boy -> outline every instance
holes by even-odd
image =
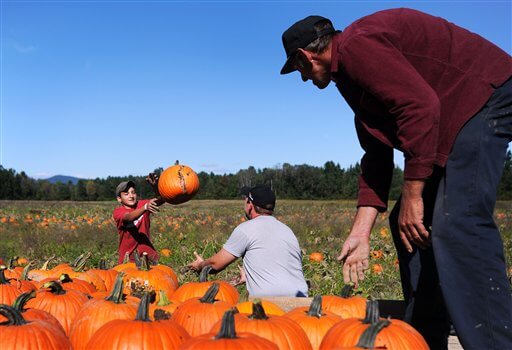
[[[134,181],[123,181],[116,187],[116,194],[117,200],[121,205],[113,211],[113,216],[119,235],[119,257],[118,264],[122,263],[126,253],[128,252],[130,256],[130,261],[134,261],[133,252],[137,249],[139,254],[146,252],[151,261],[157,262],[159,257],[150,239],[150,213],[156,213],[160,210],[157,208],[165,202],[158,198],[138,200]],[[156,174],[150,173],[146,179],[152,186],[157,196],[158,196],[157,182],[158,178]]]

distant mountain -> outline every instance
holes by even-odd
[[[76,177],[61,175],[56,175],[49,178],[43,180],[49,181],[51,183],[55,183],[60,182],[64,184],[67,184],[70,180],[72,184],[76,184],[81,179]]]

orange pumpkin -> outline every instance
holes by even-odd
[[[105,285],[105,287],[107,291],[111,291],[115,283],[117,275],[118,275],[118,271],[111,269],[107,269],[105,259],[101,258],[98,265],[98,268],[94,269],[91,269],[87,271],[90,274],[95,274],[100,278],[102,279]]]
[[[363,297],[359,296],[353,296],[353,286],[348,284],[342,288],[340,296],[332,295],[322,296],[322,310],[329,311],[343,318],[344,319],[353,317],[364,318],[366,311],[366,305],[367,299]]]
[[[216,297],[218,300],[222,300],[234,305],[238,302],[239,298],[238,290],[230,284],[224,281],[213,281],[215,282],[208,281],[209,272],[213,269],[211,265],[207,265],[202,270],[199,277],[199,282],[189,282],[179,287],[172,296],[173,299],[183,302],[191,298],[201,297],[209,289],[213,283],[217,283],[219,286],[219,291]]]
[[[36,320],[41,320],[46,321],[53,324],[58,328],[64,333],[64,330],[61,325],[59,321],[53,316],[47,312],[39,309],[31,308],[26,309],[25,305],[27,301],[35,297],[35,291],[21,293],[16,299],[12,305],[13,308],[22,313],[24,319],[28,321]],[[0,323],[8,320],[4,316],[0,316]]]
[[[5,272],[8,268],[4,265],[0,265],[0,304],[4,304],[11,305],[17,297],[21,294],[25,292],[29,292],[36,289],[36,288],[31,282],[24,280],[12,278],[8,279],[5,276]]]
[[[47,349],[72,349],[71,344],[62,330],[51,323],[43,320],[32,320],[28,323],[19,311],[7,305],[0,305],[0,314],[9,320],[0,324],[0,343],[3,350],[15,350],[22,349],[26,350]]]
[[[128,294],[137,296],[144,292],[154,291],[157,295],[157,302],[159,297],[159,291],[161,290],[165,291],[167,295],[172,295],[178,287],[172,276],[160,269],[150,266],[147,253],[143,253],[143,255],[140,264],[137,268],[128,268],[123,271],[125,274],[124,281],[125,279],[125,292]]]
[[[209,333],[195,337],[192,337],[181,345],[180,350],[211,350],[215,349],[236,350],[240,349],[249,350],[279,350],[276,344],[269,341],[252,333],[236,332],[235,327],[234,310],[228,310],[222,317],[222,325],[219,333]]]
[[[314,297],[309,308],[305,307],[298,307],[285,314],[284,317],[288,317],[299,324],[308,337],[314,350],[318,349],[323,338],[330,328],[342,320],[342,318],[328,311],[322,311],[322,297],[318,295]]]
[[[375,324],[382,320],[379,314],[378,301],[368,301],[366,315],[364,319],[356,318],[351,318],[343,320],[331,328],[322,341],[320,349],[323,350],[353,346],[357,344],[363,333],[368,329],[370,325]],[[411,326],[403,321],[395,319],[389,319],[388,322],[383,322],[374,343],[374,347],[382,347],[395,350],[404,350],[408,349],[423,350],[429,349],[428,345],[421,335]]]
[[[155,311],[159,310],[169,316],[176,310],[178,306],[182,304],[181,302],[173,299],[169,299],[164,291],[160,289],[159,294],[158,302],[150,305],[150,318],[154,320],[155,318]]]
[[[286,317],[282,316],[270,315],[268,317],[260,299],[255,299],[252,303],[252,313],[248,315],[239,313],[235,314],[235,329],[236,333],[243,332],[253,333],[261,337],[269,340],[277,345],[280,350],[311,350],[312,348],[310,341],[302,328],[297,323]],[[210,332],[215,333],[219,332],[223,323],[219,320],[212,328]]]
[[[76,315],[83,304],[89,300],[88,296],[81,292],[73,290],[66,291],[62,288],[61,284],[55,281],[49,281],[36,292],[36,297],[28,301],[25,306],[40,309],[48,312],[58,319],[64,329],[66,335],[68,335],[73,321]]]
[[[171,250],[167,248],[164,248],[160,250],[161,255],[165,257],[167,257],[171,256]]]
[[[46,282],[55,281],[60,282],[64,290],[76,290],[84,293],[90,295],[97,291],[93,284],[79,279],[78,278],[72,279],[68,274],[64,273],[57,279],[55,278],[48,278],[41,281],[37,282],[37,286],[43,286]]]
[[[55,259],[55,255],[53,255],[47,260],[45,262],[42,266],[41,269],[37,269],[31,270],[28,273],[28,278],[34,281],[40,281],[44,279],[49,278],[53,276],[53,271],[48,268],[50,262]]]
[[[112,293],[105,298],[99,299],[92,299],[86,302],[80,309],[72,323],[69,337],[75,350],[84,349],[94,333],[106,323],[116,319],[131,320],[135,318],[139,299],[123,295],[123,275],[121,272],[116,280]]]
[[[185,301],[178,307],[170,318],[175,321],[185,328],[192,337],[199,335],[204,334],[209,332],[213,325],[221,319],[224,312],[233,307],[233,305],[224,301],[215,299],[219,289],[219,284],[214,282],[207,291],[202,298],[192,298]]]
[[[199,189],[199,179],[196,173],[189,167],[185,165],[180,165],[177,160],[176,164],[166,169],[160,174],[158,182],[158,191],[162,199],[171,204],[180,204],[192,199]]]
[[[95,332],[88,343],[85,348],[90,349],[176,349],[191,336],[182,327],[171,320],[150,321],[149,316],[149,305],[150,295],[146,292],[142,297],[134,320],[113,320],[106,323]]]
[[[319,252],[314,252],[310,254],[309,259],[310,261],[315,262],[319,262],[323,261],[324,257],[323,253]]]
[[[284,314],[285,314],[285,312],[281,307],[276,304],[266,300],[260,300],[260,302],[264,310],[267,315],[273,315],[280,316]],[[236,307],[239,311],[241,313],[251,314],[253,311],[253,301],[246,301],[237,304]]]

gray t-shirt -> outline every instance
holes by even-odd
[[[255,218],[245,222],[236,227],[223,247],[227,251],[237,257],[243,257],[243,263],[246,276],[246,283],[248,292],[251,297],[262,296],[307,296],[308,288],[303,275],[302,267],[301,252],[298,241],[292,230],[272,216],[261,215]]]

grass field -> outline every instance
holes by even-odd
[[[118,203],[112,202],[34,202],[0,201],[0,257],[5,261],[14,256],[22,257],[35,261],[38,267],[50,256],[56,255],[58,261],[73,261],[80,253],[93,252],[89,266],[95,266],[100,258],[106,258],[112,266],[117,260],[118,236],[110,215]],[[163,205],[160,212],[152,217],[152,239],[157,250],[167,248],[171,250],[170,257],[161,256],[160,263],[169,265],[179,273],[180,282],[196,280],[198,276],[185,267],[193,258],[193,250],[207,258],[220,248],[235,226],[244,220],[242,201],[209,200],[194,200],[178,206]],[[338,294],[343,284],[341,265],[335,260],[348,233],[355,210],[355,203],[347,201],[302,201],[280,200],[276,212],[277,217],[292,228],[296,234],[302,247],[304,272],[310,284],[310,295],[321,294]],[[401,292],[396,255],[388,225],[387,213],[379,215],[371,240],[370,268],[366,273],[366,278],[359,288],[359,292],[365,296],[377,299],[401,299]],[[512,202],[498,202],[495,213],[496,222],[500,227],[505,245],[505,252],[510,275],[512,264]],[[231,279],[238,275],[237,265],[241,265],[241,261],[237,261],[218,275],[218,278]],[[309,255],[313,252],[323,252],[324,260],[320,262],[309,261]],[[247,295],[243,286],[239,286],[242,297]]]

